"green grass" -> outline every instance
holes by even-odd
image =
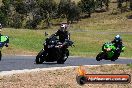
[[[81,56],[94,57],[101,51],[101,47],[104,42],[107,42],[112,40],[117,33],[110,30],[102,30],[96,29],[98,30],[93,30],[85,29],[87,30],[79,29],[82,31],[76,31],[73,26],[70,31],[71,33],[71,38],[75,43],[75,47],[70,48],[70,51],[71,55],[77,56]],[[44,33],[45,31],[49,33],[50,34],[54,33],[57,30],[48,29],[50,30],[38,30],[20,29],[8,29],[8,28],[3,30],[3,34],[9,35],[10,37],[10,47],[12,47],[10,51],[17,50],[16,54],[17,53],[23,51],[28,52],[28,51],[37,53],[38,52],[43,48],[43,45],[42,45],[45,38]],[[121,34],[122,38],[123,38],[123,42],[126,48],[125,52],[120,55],[123,57],[132,57],[132,47],[132,43],[131,38],[132,40],[132,34],[128,34],[124,33],[125,34]],[[5,51],[8,49],[4,49],[4,52],[9,53]],[[21,51],[18,50],[20,49]],[[119,30],[118,32],[120,32]]]
[[[128,67],[132,69],[132,63],[126,65],[128,66]]]
[[[98,31],[94,30],[96,31],[91,31],[82,33],[78,33],[74,34],[71,36],[72,38],[75,42],[76,47],[72,49],[71,47],[71,51],[73,55],[86,56],[90,56],[94,57],[101,51],[101,47],[104,42],[108,42],[112,40],[116,34],[117,33],[112,34],[109,32],[104,33],[106,34],[99,33],[95,33]],[[126,48],[125,52],[120,55],[123,57],[132,57],[131,51],[132,49],[132,43],[131,38],[132,40],[132,34],[127,34],[129,35],[125,34],[121,34],[122,38],[123,38],[123,42]]]
[[[23,29],[4,29],[3,32],[3,34],[8,35],[10,38],[10,46],[17,49],[21,49],[28,50],[32,52],[36,51],[37,49],[41,49],[42,47],[43,42],[45,37],[44,36],[44,32],[42,31],[29,30]]]

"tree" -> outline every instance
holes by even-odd
[[[0,8],[0,22],[1,22],[3,26],[8,26],[8,18],[11,11],[10,10],[11,5],[13,0],[2,0],[2,4],[3,3],[1,7]]]
[[[130,0],[130,9],[132,12],[132,0]]]
[[[16,12],[18,12],[20,14],[25,14],[29,11],[26,10],[28,10],[26,4],[22,1],[18,1],[20,2],[16,2],[14,3]]]
[[[95,5],[95,7],[93,8],[98,9],[98,7],[100,11],[105,10],[103,9],[108,10],[109,10],[109,0],[96,0],[93,2]]]
[[[103,0],[104,5],[105,3],[106,9],[107,10],[109,10],[109,5],[110,1],[108,0]]]
[[[25,27],[30,29],[34,29],[38,27],[37,26],[41,21],[43,19],[42,16],[43,13],[40,8],[36,8],[31,12],[29,20],[26,22],[26,26]]]
[[[22,26],[23,16],[21,14],[15,13],[12,17],[12,21],[11,26],[15,28],[21,28]]]
[[[4,13],[0,10],[0,24],[1,22],[2,26],[6,26],[7,22],[7,20],[6,22],[7,18]]]
[[[65,15],[65,18],[68,13],[68,11],[70,7],[71,0],[60,0],[60,2],[58,6],[58,15],[60,16]]]
[[[70,8],[68,9],[67,18],[67,22],[68,24],[70,20],[72,24],[74,22],[72,21],[77,21],[78,22],[80,17],[80,13],[81,11],[79,7],[74,3],[76,2],[71,2],[70,4]]]
[[[117,0],[117,9],[118,7],[121,11],[122,13],[122,6],[123,0]]]
[[[24,2],[28,13],[32,11],[36,8],[38,8],[37,0],[25,0]]]
[[[41,17],[42,15],[42,20],[45,20],[46,24],[47,24],[46,27],[50,27],[50,19],[52,19],[52,16],[53,18],[57,10],[57,5],[55,1],[53,0],[38,0],[37,3],[39,7],[41,12],[40,13]]]
[[[11,4],[12,4],[14,0],[2,0],[2,2],[6,8],[7,7],[9,9]]]
[[[80,13],[81,11],[79,7],[78,7],[74,1],[73,2],[70,0],[60,0],[60,2],[58,6],[58,16],[62,17],[62,16],[66,18],[67,19],[67,23],[73,23],[73,21],[78,21],[80,17]]]
[[[109,8],[109,0],[96,0],[96,4],[98,8],[98,5],[101,10],[105,5],[105,9],[108,10]]]
[[[97,8],[98,8],[102,9],[103,7],[103,0],[96,0],[96,4]]]
[[[88,17],[91,17],[91,13],[94,11],[95,7],[95,1],[93,0],[82,0],[80,1],[79,1],[78,5],[82,10],[82,12],[88,14]]]

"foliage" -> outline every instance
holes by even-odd
[[[79,19],[80,14],[81,10],[80,9],[76,4],[77,3],[70,1],[72,0],[61,0],[58,7],[58,15],[63,17],[67,18],[67,23],[70,23],[70,20],[72,24],[73,22],[74,21],[78,21]]]
[[[93,12],[95,8],[95,4],[94,0],[81,0],[78,4],[78,6],[83,10],[81,11],[89,15],[87,16],[90,17],[91,17],[91,13]]]
[[[0,21],[4,27],[9,27],[20,28],[25,27],[23,28],[28,28],[37,29],[40,24],[40,23],[44,22],[44,27],[48,28],[52,26],[54,19],[62,19],[67,20],[67,23],[72,23],[77,21],[77,23],[82,16],[91,17],[91,14],[95,12],[97,12],[98,8],[100,10],[105,8],[106,12],[109,8],[109,0],[81,0],[78,2],[76,2],[72,0],[58,0],[58,2],[57,2],[54,0],[2,0],[2,3],[0,7]],[[117,3],[117,8],[121,9],[121,12],[123,7],[123,5],[122,7],[123,2],[127,2],[130,1],[130,5],[129,8],[132,9],[132,0],[118,0]]]
[[[4,13],[0,10],[0,22],[2,25],[6,25],[6,22],[7,18]]]
[[[24,4],[26,3],[24,3],[21,1],[22,2],[18,1],[20,2],[14,2],[15,11],[19,13],[19,14],[23,14],[27,13],[27,8],[25,7],[28,7]]]
[[[132,0],[130,0],[130,9],[132,12]]]
[[[77,21],[78,22],[80,18],[80,14],[81,10],[80,9],[75,3],[76,2],[71,2],[70,7],[68,10],[67,19],[68,24],[70,20],[72,24],[74,22],[72,21]]]
[[[12,17],[12,19],[11,26],[15,28],[21,28],[22,26],[23,16],[20,14],[15,13]]]

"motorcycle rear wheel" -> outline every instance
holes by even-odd
[[[111,61],[115,61],[117,59],[112,58]]]
[[[112,57],[111,61],[113,61],[117,60],[120,55],[120,53],[117,54],[116,54]]]
[[[62,56],[58,61],[57,59],[57,64],[64,64],[64,63],[67,59],[69,55],[69,50],[66,50],[66,53],[63,55]]]

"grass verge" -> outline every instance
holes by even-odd
[[[115,32],[108,30],[88,30],[90,29],[84,30],[82,29],[78,30],[72,29],[75,27],[72,27],[70,31],[71,33],[71,40],[73,40],[75,45],[75,47],[70,48],[70,51],[71,55],[77,56],[81,56],[94,57],[101,51],[101,47],[104,42],[107,42],[113,40],[114,36],[118,34],[120,34],[122,36],[123,40],[123,42],[126,48],[125,52],[120,55],[123,57],[132,57],[132,45],[131,47],[132,43],[131,39],[132,37],[132,33],[130,32],[123,32],[117,31],[119,32]],[[48,29],[50,30],[37,30],[19,29],[8,29],[8,28],[3,30],[3,34],[8,35],[10,38],[10,44],[9,48],[4,48],[3,51],[4,54],[27,54],[25,55],[32,54],[36,54],[43,48],[43,44],[44,40],[46,37],[44,36],[44,32],[48,32],[50,34],[54,33],[57,30]]]

